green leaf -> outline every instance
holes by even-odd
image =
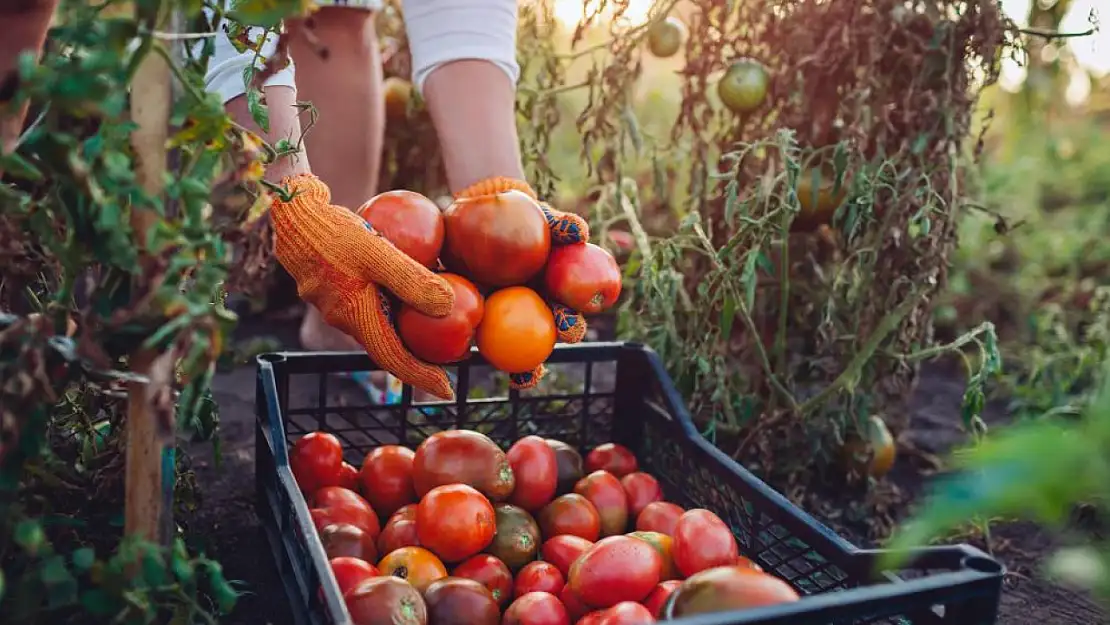
[[[248,109],[254,121],[264,132],[269,132],[270,124],[268,112],[268,108],[262,101],[262,94],[260,90],[256,89],[248,89],[247,96]]]
[[[228,17],[245,25],[272,28],[278,26],[284,18],[303,15],[310,5],[310,0],[233,0],[227,13]]]
[[[737,303],[731,294],[725,294],[722,306],[720,324],[721,340],[722,344],[727,345],[730,338],[733,325],[735,321]]]
[[[91,568],[95,562],[95,550],[87,547],[76,550],[72,555],[73,565],[80,571],[85,571]]]
[[[747,310],[751,311],[754,308],[756,288],[758,281],[756,274],[757,265],[762,254],[758,248],[749,252],[745,260],[745,265],[742,272],[741,280],[745,288],[745,303]]]
[[[102,589],[96,588],[84,591],[81,595],[80,601],[85,610],[95,616],[104,617],[108,616],[116,612],[112,599],[108,593]]]
[[[25,519],[16,526],[13,532],[13,540],[31,555],[37,555],[43,547],[46,542],[46,538],[41,526],[37,521],[30,519]]]
[[[44,176],[38,168],[17,153],[14,152],[6,154],[0,155],[0,170],[4,171],[6,175],[10,175],[14,177],[36,182],[44,180]]]

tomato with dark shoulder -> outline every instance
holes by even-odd
[[[574,486],[584,474],[584,462],[582,457],[576,449],[561,441],[554,439],[546,439],[547,444],[555,451],[558,469],[557,486],[557,494],[564,494],[572,492]]]
[[[557,567],[550,563],[542,561],[535,561],[526,565],[518,572],[514,581],[514,596],[519,597],[530,592],[546,592],[554,594],[559,593],[567,581]]]
[[[595,543],[578,536],[566,534],[554,536],[544,542],[541,548],[541,555],[543,560],[554,564],[564,576],[568,575],[571,565]]]
[[[595,541],[599,538],[601,519],[599,513],[592,503],[584,497],[576,493],[569,493],[558,497],[542,509],[537,516],[537,521],[540,527],[542,537],[552,537],[565,534],[577,536],[590,541]]]
[[[486,554],[477,554],[460,563],[452,572],[452,576],[471,579],[484,585],[491,593],[500,606],[504,607],[512,599],[513,591],[513,577],[507,565],[492,555]]]
[[[729,527],[717,515],[706,509],[696,509],[685,512],[675,526],[673,548],[674,563],[681,574],[687,577],[704,570],[719,566],[735,565],[739,556],[738,545]]]
[[[675,618],[692,615],[769,606],[798,601],[801,597],[789,584],[774,576],[743,566],[722,566],[703,570],[689,577],[673,593],[671,616]]]
[[[496,529],[492,540],[485,550],[503,562],[512,570],[516,571],[529,562],[535,560],[539,547],[541,534],[539,526],[531,515],[522,508],[511,504],[499,504],[494,507]]]
[[[665,581],[669,580],[678,579],[680,576],[674,563],[673,556],[673,539],[668,535],[656,532],[646,531],[636,531],[627,535],[643,540],[656,549],[660,556],[662,564],[661,573],[661,580]]]
[[[348,524],[330,524],[318,532],[326,554],[329,558],[348,557],[358,558],[370,562],[377,561],[377,552],[374,537],[359,527]]]
[[[486,498],[475,489],[464,484],[450,484],[434,488],[422,498],[417,510],[416,527],[420,544],[439,556],[444,562],[459,562],[480,552],[489,545],[493,538],[496,526],[494,508]]]
[[[414,453],[411,449],[397,445],[385,445],[373,449],[364,458],[359,474],[360,489],[372,507],[380,514],[387,517],[405,505],[417,502],[412,474]]]
[[[660,501],[648,504],[639,514],[636,519],[636,531],[653,531],[673,536],[675,527],[679,519],[685,513],[684,509],[674,503]]]
[[[521,596],[513,601],[504,614],[502,625],[570,625],[570,618],[566,609],[562,602],[551,593],[543,592],[532,592]]]
[[[421,593],[434,581],[447,577],[447,570],[443,563],[436,555],[424,548],[415,546],[401,548],[389,553],[379,562],[378,567],[382,575],[399,577],[409,582]]]
[[[575,486],[574,491],[585,498],[593,504],[599,515],[601,536],[610,536],[624,533],[628,524],[628,506],[627,495],[619,480],[612,474],[604,470],[597,470],[582,478]]]
[[[436,268],[445,236],[444,220],[441,209],[430,199],[416,192],[405,190],[393,190],[378,194],[359,207],[356,212],[361,217],[385,238],[401,251],[429,269]]]
[[[522,438],[512,445],[506,455],[514,474],[516,485],[509,502],[531,512],[537,511],[553,499],[556,492],[558,476],[558,465],[555,451],[539,436],[532,435]]]
[[[465,275],[486,286],[500,287],[524,284],[541,271],[547,261],[551,248],[551,233],[545,217],[537,201],[521,191],[512,190],[500,193],[470,198],[457,199],[444,211],[445,235],[443,261],[448,269]]]
[[[366,580],[350,590],[344,597],[347,608],[354,625],[428,625],[428,617],[426,604],[417,589],[404,580],[396,577],[383,576]]]
[[[329,559],[329,563],[341,594],[345,594],[364,580],[380,575],[378,569],[372,564],[360,558],[342,556]]]
[[[423,594],[427,606],[430,624],[439,625],[498,625],[500,618],[500,610],[496,600],[485,586],[473,580],[459,577],[448,577],[431,583]]]
[[[619,479],[638,470],[638,462],[631,450],[624,446],[616,443],[607,443],[598,446],[589,452],[585,459],[585,471],[590,472],[604,469]]]
[[[433,434],[418,446],[415,453],[413,467],[413,479],[417,497],[422,497],[429,491],[438,486],[461,483],[475,488],[493,502],[503,501],[509,497],[515,487],[515,476],[505,454],[499,446],[484,434],[470,430],[448,430]]]
[[[625,601],[639,602],[645,598],[661,580],[662,561],[657,551],[645,541],[628,536],[610,536],[599,541],[572,564],[568,581],[572,590],[585,604],[594,608],[607,608]]]
[[[321,487],[339,485],[341,481],[341,475],[343,460],[343,452],[341,443],[335,436],[329,433],[316,431],[307,434],[295,442],[289,455],[290,467],[299,486],[304,493],[311,494]]]
[[[624,476],[620,481],[628,499],[629,514],[635,519],[648,504],[663,500],[663,493],[659,482],[652,476],[643,472],[635,472]]]

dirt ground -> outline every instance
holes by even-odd
[[[184,521],[192,543],[220,560],[229,579],[240,580],[244,593],[232,617],[223,622],[239,625],[283,625],[291,622],[287,603],[254,508],[254,367],[242,366],[218,376],[214,389],[220,406],[223,459],[221,467],[216,465],[210,444],[197,444],[190,450],[204,499],[195,516]],[[1037,567],[1054,545],[1053,538],[1038,528],[1026,523],[998,524],[992,527],[994,552],[1009,568],[998,623],[1005,625],[1095,625],[1110,621],[1087,596],[1049,583],[1039,577]],[[901,441],[927,454],[902,454],[890,485],[901,493],[899,501],[908,503],[924,482],[929,469],[928,454],[942,454],[963,439],[957,420],[962,387],[957,375],[942,366],[926,369],[913,404],[910,429],[901,436]],[[240,337],[265,336],[277,338],[286,348],[295,349],[295,327],[288,321],[253,321],[241,323]],[[825,506],[816,504],[810,512],[859,545],[868,543],[866,527],[829,511],[841,509],[833,502]],[[906,512],[903,502],[889,512],[896,519]],[[998,409],[988,422],[1002,419]]]

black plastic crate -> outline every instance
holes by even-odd
[[[642,468],[660,480],[667,499],[688,508],[701,507],[714,511],[732,527],[742,553],[794,586],[804,599],[787,605],[694,617],[674,622],[689,625],[990,625],[995,624],[1004,568],[984,553],[967,545],[932,547],[917,551],[910,569],[874,576],[875,550],[858,549],[801,510],[701,437],[656,354],[642,345],[630,343],[593,343],[557,347],[548,364],[551,373],[536,390],[491,392],[492,372],[475,350],[467,362],[449,369],[457,378],[457,401],[413,405],[411,388],[406,387],[400,405],[376,405],[340,392],[335,373],[376,369],[362,353],[274,353],[258,357],[256,470],[258,507],[298,625],[351,624],[304,500],[289,468],[287,450],[293,441],[312,430],[329,430],[344,443],[346,460],[356,466],[373,446],[402,442],[412,447],[436,431],[463,427],[483,432],[504,447],[529,433],[559,439],[584,451],[604,442],[618,442],[634,450]],[[290,405],[291,388],[312,399],[305,405]]]

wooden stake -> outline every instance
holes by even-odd
[[[164,504],[163,467],[164,444],[160,437],[151,404],[151,393],[146,383],[133,382],[128,385],[127,453],[126,458],[125,533],[168,545],[172,532],[172,508]],[[164,190],[163,177],[166,167],[167,144],[172,103],[172,73],[164,59],[156,53],[147,53],[136,73],[131,88],[130,112],[137,128],[132,135],[132,144],[136,153],[137,179],[144,190],[153,195],[160,195]],[[131,220],[141,255],[146,249],[147,237],[159,216],[147,211],[134,211]],[[152,379],[158,356],[155,352],[140,349],[130,357],[131,372]],[[168,469],[172,480],[173,467],[171,463]]]

